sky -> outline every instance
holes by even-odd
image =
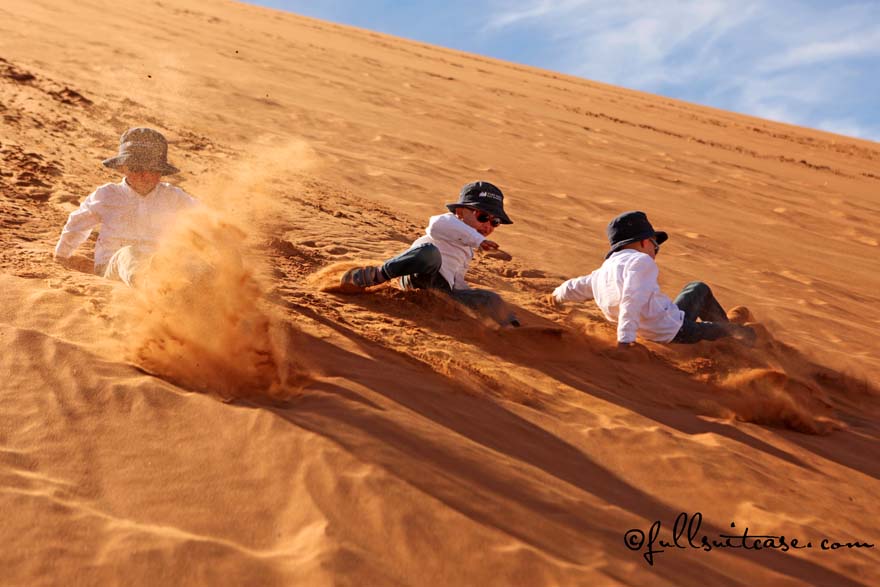
[[[252,3],[527,65],[751,115],[880,142],[880,0],[443,0],[248,0]]]

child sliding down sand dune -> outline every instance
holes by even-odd
[[[131,286],[149,265],[149,259],[156,249],[160,237],[174,222],[179,213],[198,205],[198,201],[181,189],[160,181],[161,176],[175,174],[180,171],[167,162],[167,141],[161,133],[149,128],[131,128],[121,135],[118,155],[102,162],[105,166],[119,171],[124,177],[120,183],[104,185],[98,188],[83,201],[78,210],[71,213],[63,229],[54,254],[56,260],[67,266],[75,249],[85,242],[94,228],[101,224],[101,232],[95,247],[94,273],[113,279],[118,279]]]
[[[457,301],[490,317],[503,326],[519,326],[517,319],[497,293],[486,290],[470,288],[464,278],[475,250],[494,251],[500,246],[488,238],[500,224],[513,224],[503,209],[503,195],[500,189],[489,182],[478,181],[462,186],[458,202],[447,204],[448,213],[431,217],[425,235],[415,240],[408,250],[378,266],[369,266],[352,269],[342,276],[340,287],[343,291],[356,292],[398,277],[402,289],[434,289],[444,292]]]
[[[664,343],[692,343],[731,336],[753,345],[756,335],[750,326],[732,323],[708,286],[701,282],[692,282],[685,286],[674,302],[660,291],[658,281],[659,270],[655,260],[661,246],[668,238],[667,232],[655,231],[644,212],[632,211],[621,214],[609,223],[607,233],[611,247],[602,266],[588,275],[571,279],[558,286],[547,300],[554,306],[566,302],[576,302],[594,299],[608,320],[618,325],[617,334],[618,346],[625,348],[634,345],[637,334],[649,340]],[[737,316],[748,316],[747,310],[740,308]]]

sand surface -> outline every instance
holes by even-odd
[[[222,1],[5,0],[0,6],[0,427],[0,585],[778,585],[880,585],[880,550],[863,548],[822,551],[820,541],[880,543],[877,376],[880,371],[880,144],[766,121],[246,5]],[[212,209],[167,246],[172,261],[198,245],[215,271],[192,292],[170,272],[141,292],[51,262],[51,251],[67,215],[96,186],[119,178],[99,163],[114,154],[120,132],[140,124],[164,131],[180,174],[172,179]],[[648,344],[625,355],[613,350],[615,334],[592,304],[552,310],[538,300],[564,279],[595,269],[604,257],[607,220],[631,208],[643,210],[672,237],[660,252],[661,286],[672,296],[691,279],[708,281],[725,307],[744,304],[754,313],[761,335],[754,349],[729,341],[685,347]],[[479,257],[469,273],[472,284],[497,290],[515,305],[528,329],[502,332],[438,297],[386,287],[355,297],[320,291],[342,268],[401,252],[468,180],[486,179],[504,188],[513,223],[492,235],[513,260]],[[813,541],[813,549],[781,551],[666,549],[649,564],[623,537],[660,519],[666,541],[678,513],[703,513],[701,532],[713,537],[736,530]],[[86,270],[93,243],[79,249]]]

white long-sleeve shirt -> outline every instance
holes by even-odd
[[[595,300],[607,319],[618,325],[617,336],[619,342],[630,343],[635,341],[637,332],[646,339],[658,342],[670,342],[681,328],[685,313],[675,305],[672,300],[661,292],[658,283],[659,270],[655,261],[647,254],[630,249],[614,252],[599,268],[588,275],[568,280],[554,290],[553,294],[558,302]]]
[[[441,215],[432,216],[426,229],[426,234],[413,242],[410,249],[429,243],[434,244],[441,254],[442,262],[440,273],[446,280],[452,289],[469,289],[469,285],[465,281],[464,276],[473,257],[473,252],[486,238],[475,229],[465,223],[452,213],[446,213]]]
[[[156,248],[161,234],[172,225],[177,214],[198,204],[197,200],[178,187],[162,182],[146,195],[140,195],[125,180],[116,184],[106,184],[99,187],[83,201],[78,209],[70,214],[55,249],[55,255],[64,258],[70,257],[74,250],[87,240],[92,230],[100,224],[102,229],[96,243],[94,260],[96,267],[106,264],[114,253],[123,246],[132,245],[145,252],[152,252]]]

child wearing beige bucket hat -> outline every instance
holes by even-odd
[[[143,270],[156,247],[162,233],[172,225],[177,214],[198,205],[198,201],[183,190],[160,180],[162,176],[175,174],[180,171],[167,161],[167,142],[164,136],[156,130],[138,127],[129,129],[122,134],[117,155],[102,162],[104,166],[119,171],[124,177],[119,183],[110,183],[100,186],[83,201],[78,209],[70,214],[55,248],[54,258],[65,265],[77,247],[87,240],[92,230],[100,224],[101,230],[95,246],[94,265],[95,273],[111,279],[118,279],[130,286],[134,285],[137,274]]]

